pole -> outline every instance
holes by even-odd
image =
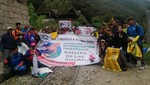
[[[147,30],[147,34],[146,32],[147,36],[147,40],[149,44],[150,40],[150,11],[148,10],[146,10],[146,18]]]

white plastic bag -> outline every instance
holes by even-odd
[[[38,76],[38,64],[36,54],[34,54],[33,57],[33,62],[32,60],[33,64],[33,67],[31,71],[31,74],[34,76]]]

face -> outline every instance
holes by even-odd
[[[118,32],[121,32],[122,31],[122,27],[120,25],[118,28]]]
[[[19,39],[22,39],[24,37],[21,35],[20,34]]]
[[[112,34],[112,31],[107,31],[107,34],[110,35]]]
[[[15,55],[18,51],[18,48],[17,48],[13,50],[13,52]]]
[[[129,20],[129,25],[133,25],[135,23],[134,20]]]
[[[104,42],[99,43],[102,45],[100,46],[105,46]]]
[[[38,30],[33,31],[37,34],[38,34]]]
[[[35,50],[36,47],[35,46],[31,46],[31,49],[34,50]]]
[[[27,25],[26,24],[25,29],[28,29],[30,27]]]
[[[9,29],[8,32],[11,33],[12,33],[12,29]]]
[[[21,28],[21,25],[19,24],[15,27],[19,29]]]
[[[46,33],[46,30],[42,30],[42,33]]]
[[[128,24],[123,24],[123,28],[127,28]]]
[[[34,30],[30,30],[31,33],[34,33]]]
[[[111,24],[114,25],[116,25],[117,24],[115,20],[113,20]]]

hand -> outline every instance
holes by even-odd
[[[23,62],[19,62],[21,63],[17,66],[22,66],[23,64]]]
[[[137,42],[140,37],[141,36],[137,36],[131,41],[133,42]]]
[[[4,64],[8,64],[8,60],[6,58],[4,61]]]

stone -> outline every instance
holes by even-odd
[[[0,17],[0,23],[3,23],[4,19],[3,17]]]
[[[9,23],[10,19],[9,17],[4,17],[4,21],[5,23]]]
[[[2,0],[3,2],[1,3],[5,4],[8,4],[8,0]]]
[[[22,3],[17,2],[17,0],[0,0],[0,32],[5,31],[6,31],[6,28],[8,25],[15,26],[16,21],[17,22],[20,22],[24,24],[29,24],[28,10],[27,3],[28,2]]]
[[[4,11],[4,16],[9,17],[10,17],[10,16],[8,11]]]
[[[14,16],[14,12],[9,12],[10,19],[11,18],[15,17]]]
[[[0,16],[4,16],[4,14],[3,10],[0,10]]]
[[[0,4],[2,4],[2,0],[0,0]]]

